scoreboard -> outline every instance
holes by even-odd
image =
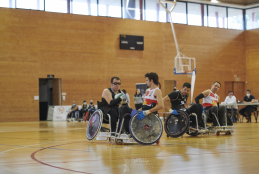
[[[125,35],[121,34],[120,37],[120,49],[135,50],[144,50],[144,36],[139,36],[129,35]]]

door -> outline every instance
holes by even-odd
[[[61,104],[61,79],[50,79],[40,78],[39,81],[39,113],[40,117],[39,119],[40,121],[44,121],[47,120],[48,106],[62,105]]]
[[[245,94],[245,82],[234,82],[233,84],[234,92],[234,96],[237,97],[235,98],[241,102],[242,101],[243,101]]]

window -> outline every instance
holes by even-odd
[[[143,1],[141,0],[123,0],[123,18],[133,19],[142,20],[143,18]]]
[[[259,28],[259,8],[252,8],[254,9],[250,9],[246,10],[246,26],[247,24],[246,28],[247,30],[252,29]]]
[[[210,6],[209,4],[209,10],[208,8],[209,13],[208,18],[208,26],[210,27],[227,28],[227,23],[226,12],[226,8],[224,7]]]
[[[177,4],[173,10],[172,13],[172,19],[174,23],[176,23],[187,24],[186,15],[186,3],[182,2],[177,2]],[[172,8],[173,4],[169,3],[168,2],[167,7],[170,10]],[[170,18],[168,15],[168,22],[170,22]]]
[[[44,0],[16,0],[16,4],[17,6],[15,7],[20,8],[27,9],[40,10],[44,10]]]
[[[15,8],[15,0],[0,0],[0,7],[14,8]]]
[[[187,4],[188,6],[188,23],[189,25],[193,25],[202,26],[203,16],[201,15],[203,11],[202,5],[200,4],[189,3]]]
[[[55,12],[66,13],[68,12],[68,7],[67,0],[45,0],[45,11]]]
[[[149,0],[147,1],[146,2],[146,19],[147,21],[151,21],[166,22],[166,13],[167,13],[165,9],[159,4],[158,0]]]
[[[208,6],[207,5],[203,5],[204,11],[204,26],[208,26],[208,21],[207,14],[208,16],[207,10]]]
[[[228,8],[228,28],[231,29],[236,29],[243,30],[243,11],[240,9],[238,9]]]
[[[97,16],[97,0],[73,0],[71,6],[71,13],[76,14],[90,15]]]
[[[99,16],[103,16],[116,17],[121,18],[121,0],[99,0]]]

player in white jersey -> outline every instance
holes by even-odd
[[[157,74],[153,72],[149,73],[146,73],[145,75],[147,87],[149,88],[146,92],[144,102],[142,107],[142,111],[139,111],[137,115],[137,117],[140,121],[141,120],[147,115],[151,113],[156,113],[158,110],[163,109],[164,105],[162,95],[162,93],[158,86],[159,84],[160,86],[159,79],[159,78]]]
[[[224,106],[219,107],[219,101],[220,97],[215,93],[220,89],[221,85],[220,82],[216,81],[215,81],[210,89],[204,91],[199,95],[195,98],[195,100],[197,104],[199,103],[199,99],[203,98],[203,106],[204,110],[209,112],[209,114],[214,113],[217,117],[219,121],[219,123],[222,127],[224,124],[224,117],[226,113],[226,107]],[[213,117],[211,117],[213,121],[213,126],[219,126],[217,123],[216,119]]]

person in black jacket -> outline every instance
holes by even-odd
[[[86,100],[84,100],[80,111],[79,112],[79,120],[83,119],[83,117],[84,117],[88,110],[87,108],[87,104]]]
[[[121,82],[119,77],[112,77],[111,80],[111,87],[109,88],[104,89],[103,93],[102,94],[102,102],[99,103],[98,109],[101,109],[104,115],[103,119],[105,123],[106,122],[109,122],[108,118],[104,118],[107,113],[111,116],[111,131],[114,132],[116,131],[116,124],[118,120],[119,116],[118,108],[121,101],[126,99],[127,98],[125,94],[122,94],[119,98],[115,99],[115,95],[119,93],[122,93],[120,89]]]
[[[89,117],[93,114],[96,109],[94,103],[93,105],[93,100],[90,100],[90,103],[88,107],[89,113]]]
[[[255,105],[249,105],[239,110],[239,112],[242,116],[246,117],[247,121],[248,124],[249,120],[251,123],[251,113],[255,111],[257,106]],[[246,92],[247,95],[244,97],[244,101],[241,103],[255,103],[255,98],[252,94],[251,96],[251,92],[252,91],[248,90]]]
[[[203,126],[202,114],[203,108],[201,104],[194,104],[189,108],[187,108],[186,104],[189,94],[188,94],[191,88],[191,84],[187,82],[185,83],[184,83],[181,90],[177,90],[172,92],[163,98],[164,104],[166,108],[170,108],[169,111],[170,112],[175,115],[179,115],[177,111],[181,109],[182,110],[186,112],[190,115],[191,113],[195,113],[197,116],[198,122],[198,126],[203,127],[204,125]],[[171,103],[171,108],[167,103],[167,101],[170,101]],[[192,120],[190,121],[196,122],[194,117],[189,118],[194,120]],[[194,125],[195,127],[195,124]]]

